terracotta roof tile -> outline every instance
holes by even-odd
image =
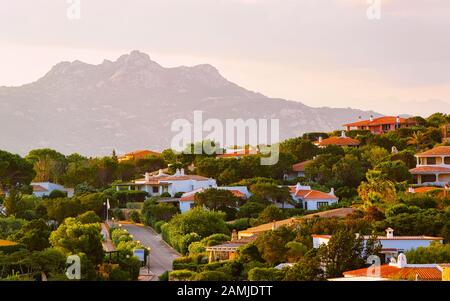
[[[442,273],[437,266],[435,267],[408,267],[400,268],[395,266],[385,265],[381,265],[380,268],[380,278],[386,278],[396,280],[414,280],[417,278],[423,281],[438,281],[442,280]],[[344,272],[344,276],[349,277],[372,277],[369,268],[365,268],[356,270]]]
[[[433,166],[421,166],[408,170],[413,174],[432,173],[450,173],[450,169],[449,167]]]
[[[450,146],[439,146],[432,149],[425,151],[421,153],[416,154],[416,156],[450,156]]]
[[[339,137],[335,136],[337,137],[332,137],[318,141],[317,141],[313,143],[319,146],[327,146],[331,145],[344,146],[357,146],[361,143],[360,142],[359,140],[348,137]]]
[[[386,116],[382,117],[374,118],[373,121],[368,120],[364,120],[352,123],[346,124],[343,125],[345,126],[353,127],[364,126],[376,126],[384,124],[394,124],[398,121],[396,116]],[[400,124],[408,123],[408,119],[404,118],[400,118]]]

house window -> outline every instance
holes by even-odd
[[[157,186],[153,186],[152,189],[153,194],[154,193],[158,193],[159,191],[159,187]]]
[[[163,192],[168,192],[168,186],[163,186]]]
[[[317,207],[318,209],[325,206],[327,206],[330,204],[327,202],[317,202]]]
[[[450,157],[445,157],[444,159],[444,163],[447,164],[449,164],[450,166]]]
[[[436,176],[434,175],[421,175],[421,182],[423,183],[432,182],[436,182],[437,180],[436,181]]]
[[[427,165],[436,165],[436,158],[434,157],[428,157],[427,160]]]
[[[385,124],[383,125],[382,126],[382,130],[385,131],[389,131],[391,127],[389,124]]]

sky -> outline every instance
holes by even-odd
[[[153,60],[167,67],[208,63],[216,66],[226,78],[248,89],[260,92],[268,96],[300,101],[309,106],[349,107],[370,110],[392,115],[403,114],[426,115],[436,111],[450,113],[450,1],[446,0],[129,0],[0,0],[0,86],[17,86],[37,80],[58,62],[78,60],[99,65],[104,59],[114,60],[121,55],[135,49],[148,53]],[[77,1],[81,4],[77,19]],[[381,1],[378,11],[377,1]]]

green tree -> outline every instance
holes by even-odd
[[[285,227],[282,227],[275,230],[266,232],[260,235],[255,242],[255,243],[262,258],[271,265],[275,265],[281,263],[286,262],[289,249],[286,245],[296,237],[293,232]]]
[[[293,266],[287,270],[285,275],[284,280],[289,281],[317,281],[324,280],[323,270],[320,265],[320,261],[317,258],[313,257],[312,258],[308,257],[309,258],[303,258],[299,261]]]
[[[50,246],[48,240],[50,236],[51,230],[44,220],[39,219],[27,222],[19,231],[10,237],[13,241],[23,244],[27,246],[28,250],[33,251],[40,251],[45,249]]]
[[[35,182],[50,182],[61,183],[65,171],[67,166],[67,162],[64,155],[54,150],[46,148],[47,149],[38,149],[30,151],[26,158],[30,162],[34,165],[36,173]]]
[[[102,244],[101,228],[98,223],[92,224],[83,224],[74,218],[67,218],[58,228],[58,229],[52,232],[49,240],[51,245],[62,250],[66,253],[73,254],[84,253],[93,264],[98,264],[102,262],[104,254]]]
[[[0,150],[0,193],[2,193],[4,188],[16,187],[17,184],[22,185],[28,185],[32,180],[35,176],[35,172],[33,168],[33,164],[22,158],[18,155],[13,154]]]
[[[268,223],[279,220],[282,220],[286,218],[286,216],[282,209],[281,209],[274,205],[269,205],[271,206],[268,206],[258,215],[257,224],[263,224]]]
[[[343,272],[364,267],[365,261],[363,257],[364,241],[362,237],[357,238],[355,234],[349,231],[344,230],[340,230],[333,234],[327,245],[323,244],[319,247],[318,254],[320,261],[324,264],[327,278],[337,277],[341,277]]]
[[[233,208],[237,207],[240,200],[237,196],[236,198],[231,191],[222,189],[210,188],[198,193],[194,196],[196,203],[201,206],[204,206],[209,209],[213,210],[217,210],[222,207],[229,207]]]

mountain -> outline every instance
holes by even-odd
[[[171,123],[174,119],[181,118],[193,120],[193,110],[202,110],[205,118],[217,118],[223,120],[227,118],[241,118],[245,120],[251,118],[280,118],[280,139],[298,136],[303,132],[314,131],[326,131],[342,128],[342,124],[355,120],[360,116],[379,115],[374,112],[369,112],[345,108],[317,108],[309,107],[299,102],[267,97],[259,93],[247,90],[225,79],[216,68],[208,64],[189,67],[183,66],[171,68],[166,68],[151,60],[147,54],[137,51],[121,56],[115,61],[104,60],[100,65],[91,65],[80,61],[62,62],[56,65],[44,76],[35,82],[18,87],[0,87],[0,149],[24,154],[35,148],[50,147],[67,154],[75,152],[92,156],[110,154],[114,148],[118,153],[145,148],[160,150],[169,147],[171,139],[176,133],[170,132]]]

